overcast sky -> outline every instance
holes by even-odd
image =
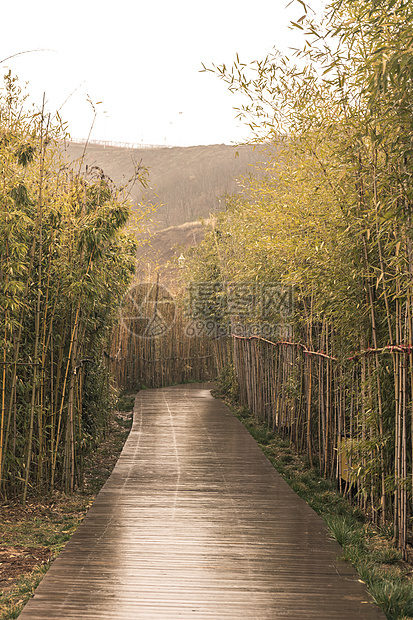
[[[73,138],[87,138],[94,113],[87,99],[100,103],[91,138],[97,140],[163,145],[188,145],[238,142],[248,137],[248,130],[237,121],[234,109],[240,102],[215,75],[200,72],[203,63],[209,66],[213,63],[231,65],[237,53],[244,62],[263,58],[275,47],[284,51],[297,43],[296,35],[288,28],[290,20],[298,20],[304,12],[300,2],[296,0],[287,8],[289,0],[210,0],[206,3],[188,0],[72,0],[67,3],[54,0],[19,0],[2,7],[2,30],[0,38],[0,60],[27,50],[42,50],[20,55],[0,64],[3,74],[9,69],[25,84],[32,101],[40,106],[45,91],[48,111],[60,110]],[[318,10],[323,0],[310,0],[311,5]]]

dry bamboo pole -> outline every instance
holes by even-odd
[[[8,312],[6,309],[5,316],[4,343],[3,354],[2,382],[1,412],[0,429],[0,484],[2,479],[3,450],[4,425],[5,421],[6,407],[6,374],[7,352],[7,330]]]
[[[7,359],[8,331],[8,323],[9,315],[8,308],[6,308],[4,316],[4,340],[3,357],[2,380],[1,414],[0,425],[0,486],[1,488],[3,477],[3,442],[7,443],[7,439],[4,438],[5,428],[6,404],[6,381],[7,375],[6,371]],[[7,237],[5,243],[6,248],[5,255],[5,262],[8,263],[9,259],[9,245]],[[9,274],[6,272],[5,279],[5,288],[7,291],[9,278]]]
[[[328,476],[333,463],[332,459],[333,447],[333,442],[332,438],[334,425],[334,410],[332,394],[332,367],[331,360],[327,359],[326,362],[326,371],[327,375],[326,380],[327,392],[326,399],[327,403],[326,420],[326,456],[325,477]]]
[[[327,408],[328,404],[326,400],[326,370],[324,366],[324,360],[317,358],[318,368],[319,368],[318,377],[318,399],[321,410],[321,432],[318,438],[318,442],[320,446],[321,456],[320,463],[319,461],[320,472],[325,476],[327,464],[327,414],[328,416]],[[321,332],[319,335],[319,340],[318,349],[326,352],[327,330],[327,325],[324,319],[321,326]]]
[[[289,347],[285,347],[285,381],[287,388],[285,402],[284,434],[289,440],[291,443],[291,427],[293,420],[293,395],[292,391],[294,386],[293,385],[293,376],[292,353],[292,349]]]
[[[324,364],[328,365],[328,361],[324,362],[325,361],[319,358],[318,362],[321,369],[321,384],[319,387],[319,398],[322,403],[322,435],[319,440],[323,447],[322,454],[322,463],[320,463],[320,470],[325,478],[326,477],[328,464],[328,411],[327,388],[327,369]]]
[[[367,408],[366,397],[366,375],[367,377],[366,368],[366,359],[364,355],[361,360],[361,390],[362,412],[361,434],[361,438],[364,446],[366,439],[366,412]],[[364,450],[362,452],[362,463],[363,471],[365,471],[366,465],[367,463]],[[362,509],[365,510],[366,508],[366,498],[363,494]],[[361,485],[364,486],[364,474],[360,481]]]
[[[75,421],[74,410],[74,400],[75,380],[76,376],[73,367],[70,376],[68,395],[68,423],[69,427],[68,434],[68,440],[70,444],[70,450],[68,447],[68,453],[70,453],[70,491],[72,494],[74,490],[75,468],[75,432],[74,425]],[[75,332],[75,339],[73,345],[73,359],[76,359],[78,347],[78,337],[79,325]]]
[[[340,379],[336,378],[335,382],[337,386],[336,390],[336,394],[338,394],[337,417],[337,431],[336,435],[337,439],[336,452],[336,480],[337,478],[340,493],[344,493],[343,485],[344,477],[341,476],[342,472],[341,453],[345,445],[345,401],[343,407],[343,399],[345,399],[345,387],[343,391],[343,385],[344,381],[343,376],[343,369],[341,368],[336,369],[336,375],[340,375]]]
[[[271,394],[271,373],[272,351],[267,343],[261,342],[261,350],[263,373],[263,381],[262,385],[263,395],[264,418],[268,429],[270,428],[270,414],[271,408],[270,404]]]
[[[244,351],[243,360],[245,376],[246,388],[246,403],[249,408],[251,408],[251,387],[249,373],[250,364],[249,355],[249,343],[244,340],[242,342]]]
[[[406,233],[406,245],[408,265],[409,282],[407,292],[407,307],[406,318],[407,322],[406,335],[406,339],[409,346],[408,360],[405,355],[406,377],[406,393],[405,397],[410,406],[410,413],[409,417],[410,427],[410,451],[413,456],[413,359],[412,355],[413,333],[413,322],[412,309],[413,295],[411,281],[413,274],[413,257],[412,240],[410,236]],[[406,460],[405,482],[406,488],[406,523],[408,518],[407,491],[408,477],[409,473],[407,459]],[[411,229],[412,222],[410,205],[406,201],[407,221],[408,229]],[[410,497],[412,500],[413,492],[413,467],[411,467],[410,478]],[[406,427],[408,418],[407,411],[407,405],[406,403],[405,422]],[[405,442],[406,441],[405,453],[407,456],[407,429]],[[413,512],[410,504],[410,514]],[[406,394],[409,390],[409,395]]]
[[[285,437],[286,410],[286,392],[287,370],[286,364],[287,354],[286,347],[282,346],[281,348],[280,371],[280,408],[278,426],[279,426],[278,431],[282,437]]]
[[[272,351],[271,377],[270,382],[271,395],[270,399],[271,403],[271,416],[269,428],[274,432],[276,420],[277,394],[277,363],[279,352],[279,347],[275,347]]]
[[[307,356],[308,358],[308,373],[307,396],[307,427],[306,431],[307,437],[307,449],[310,466],[313,467],[312,449],[311,428],[311,416],[312,394],[312,363],[311,356]]]
[[[54,369],[54,339],[52,335],[51,339],[50,358],[50,423],[49,446],[47,450],[48,457],[51,453],[51,447],[53,446],[54,436],[54,409],[55,404],[54,399],[54,376],[55,378]],[[49,464],[49,470],[51,464],[48,458]],[[50,482],[50,479],[48,479],[48,486]]]
[[[312,391],[313,393],[312,382],[312,361],[311,356],[307,356],[308,360],[308,386],[307,393],[307,426],[306,431],[307,445],[307,449],[310,466],[313,467],[312,448],[311,425]],[[313,293],[312,291],[310,301],[310,307],[307,322],[307,347],[309,350],[313,350],[313,309]]]
[[[383,413],[382,392],[380,376],[380,365],[378,349],[378,344],[376,320],[373,293],[373,288],[370,282],[367,282],[368,302],[370,309],[370,316],[375,360],[377,393],[378,401],[378,428],[381,445],[380,453],[381,467],[381,515],[385,515],[386,508],[385,503],[385,458],[383,445],[384,429]],[[368,277],[370,269],[366,236],[363,233],[363,239],[364,259]],[[383,281],[383,286],[385,289],[385,277],[383,260],[380,240],[378,235],[378,240],[381,269],[381,278]],[[385,296],[386,312],[390,338],[392,333],[390,317],[388,305],[387,290]],[[378,226],[377,217],[377,201],[376,204],[376,226]],[[377,192],[376,183],[374,192]],[[375,202],[377,199],[377,194],[375,194]],[[382,516],[381,520],[385,519]]]
[[[257,372],[257,367],[254,361],[256,350],[256,345],[255,341],[250,340],[249,343],[250,363],[249,364],[249,379],[251,387],[251,393],[252,399],[251,404],[251,408],[256,418],[259,419],[259,413],[257,409],[258,398],[257,395],[257,385],[258,381]]]
[[[392,357],[394,361],[394,391],[395,395],[394,418],[395,453],[394,454],[394,478],[395,488],[394,492],[393,513],[392,517],[394,525],[394,537],[396,541],[398,538],[397,512],[399,508],[398,497],[398,492],[397,488],[400,473],[399,447],[399,435],[400,413],[400,402],[399,398],[400,390],[399,391],[400,374],[399,357],[397,351],[392,351]],[[398,303],[396,299],[396,340],[398,340],[397,335],[398,330],[397,325],[397,314],[398,310],[397,307]]]
[[[76,376],[76,399],[77,421],[77,433],[80,441],[82,437],[82,422],[83,388],[83,382],[84,370],[83,366],[81,366]],[[80,486],[83,474],[83,460],[80,460],[79,464],[78,475],[77,479]]]
[[[398,485],[396,489],[397,495],[398,508],[396,517],[397,525],[397,538],[398,546],[405,554],[407,531],[407,491],[406,487],[407,475],[407,439],[406,435],[407,399],[407,361],[404,353],[399,355],[399,407],[400,413],[398,421],[396,443],[397,441],[397,448],[398,474],[399,474]],[[406,326],[408,315],[408,311],[406,306],[405,319],[405,334],[407,330]],[[403,340],[403,335],[401,330],[399,334],[401,340]],[[402,322],[399,327],[402,331]],[[400,306],[400,316],[402,309]]]
[[[374,399],[373,390],[373,381],[370,357],[367,357],[367,366],[368,386],[370,406],[372,413],[375,405]],[[375,507],[375,496],[374,491],[373,480],[371,476],[370,485],[370,494],[371,516],[371,520],[375,523],[377,523],[377,511]],[[373,426],[370,424],[368,429],[370,442],[373,443]],[[375,458],[374,452],[370,452],[370,459],[372,463]]]
[[[396,386],[397,396],[396,408],[395,431],[395,468],[394,475],[395,485],[394,512],[393,516],[394,524],[394,534],[396,542],[399,544],[402,535],[400,519],[401,505],[401,491],[400,487],[402,474],[402,455],[401,451],[402,435],[402,366],[399,353],[397,356],[397,382]]]
[[[288,391],[290,371],[289,360],[289,348],[284,346],[283,365],[283,403],[282,412],[283,410],[282,419],[282,436],[285,438],[288,432],[289,414],[289,395]]]
[[[407,478],[407,435],[406,430],[407,402],[406,395],[407,391],[406,387],[407,381],[407,368],[405,355],[401,356],[403,365],[402,372],[402,407],[401,412],[402,416],[401,423],[401,464],[400,471],[401,477],[399,523],[399,538],[398,545],[403,554],[405,555],[407,535],[407,490],[406,486]]]
[[[333,411],[334,409],[333,404],[332,391],[333,387],[332,382],[332,377],[333,371],[331,359],[327,358],[325,363],[326,365],[326,401],[327,405],[326,410],[326,462],[324,475],[327,477],[329,473],[329,467],[332,467],[333,447]],[[325,335],[326,347],[326,355],[332,355],[330,338],[329,337],[329,330],[333,328],[326,323],[326,331]]]
[[[67,330],[69,323],[64,320],[63,319],[61,327],[61,333],[58,356],[56,372],[55,386],[55,390],[53,400],[55,405],[57,405],[58,399],[58,393],[61,380],[63,365],[64,348],[65,344],[65,338]],[[57,421],[56,416],[57,411],[55,407],[52,410],[52,421],[53,437],[57,430],[56,425]],[[53,458],[54,442],[51,442],[51,459]]]
[[[262,390],[263,382],[263,368],[261,363],[260,352],[260,342],[255,339],[254,343],[256,371],[256,377],[257,395],[256,393],[257,401],[257,410],[260,414],[260,420],[262,421],[264,420],[263,415],[264,408],[263,406],[264,402]]]
[[[362,390],[362,361],[360,358],[359,366],[356,377],[357,381],[357,390],[356,413],[354,423],[354,437],[357,442],[360,438],[360,432],[362,412],[363,405]],[[360,493],[361,485],[361,478],[357,473],[356,477],[357,499],[357,505],[359,509],[361,506],[361,497]],[[355,464],[359,469],[361,461],[361,452],[359,447],[357,445],[357,450],[354,452],[355,456]]]
[[[29,419],[30,419],[29,425],[28,446],[23,493],[22,500],[23,508],[25,508],[29,483],[30,471],[30,467],[32,459],[33,438],[34,426],[34,422],[36,399],[36,390],[38,377],[37,368],[38,370],[37,362],[35,361],[33,368],[32,389],[30,413]],[[41,300],[41,258],[40,256],[39,265],[39,277],[36,309],[35,322],[35,336],[34,355],[33,359],[38,361],[38,354],[40,334],[40,322]],[[42,236],[40,231],[40,239],[39,237],[40,249],[42,244]]]
[[[344,381],[343,376],[343,368],[336,369],[336,383],[337,387],[335,391],[337,412],[337,431],[336,435],[337,439],[336,453],[337,457],[336,462],[336,479],[338,480],[340,492],[342,492],[342,484],[339,455],[341,448],[341,443],[340,438],[344,436],[345,422],[344,418],[345,412],[345,407],[343,407],[343,385]],[[337,374],[341,375],[339,380]]]
[[[393,517],[394,527],[394,536],[396,541],[400,541],[399,519],[398,517],[400,509],[400,490],[401,468],[401,425],[402,413],[401,415],[402,402],[401,398],[402,390],[401,382],[402,380],[400,352],[395,352],[395,379],[394,383],[395,391],[395,461],[394,478],[395,484]],[[396,344],[401,344],[402,340],[401,306],[398,296],[400,293],[400,287],[399,274],[397,274],[396,281],[396,297],[395,301],[396,311]]]
[[[271,349],[271,359],[269,381],[268,385],[269,391],[269,401],[268,424],[268,428],[272,429],[274,425],[274,421],[275,405],[276,400],[275,395],[275,387],[276,375],[275,371],[276,367],[276,356],[278,353],[278,347]]]
[[[282,364],[282,393],[281,416],[281,434],[284,439],[287,433],[288,415],[288,389],[287,391],[289,373],[288,358],[288,347],[284,347],[283,353]]]
[[[339,429],[342,419],[343,379],[343,372],[342,364],[338,365],[334,365],[331,360],[330,367],[331,386],[330,390],[332,402],[332,410],[333,414],[331,432],[331,474],[333,475],[334,471],[338,471],[338,456],[339,438],[340,436]],[[335,351],[335,334],[334,323],[331,321],[330,330],[330,337],[329,352],[332,357]]]
[[[275,421],[275,425],[274,430],[279,428],[281,418],[282,414],[282,380],[283,358],[284,350],[282,346],[278,347],[277,372],[277,383],[276,400]]]
[[[261,355],[262,375],[262,383],[263,405],[263,415],[267,428],[269,427],[269,413],[268,409],[269,399],[269,375],[270,373],[269,356],[266,351],[267,349],[267,343],[262,343],[260,350]]]
[[[286,346],[284,349],[283,364],[283,403],[282,412],[283,410],[282,419],[282,434],[285,439],[287,431],[288,419],[288,410],[289,398],[287,389],[289,377],[289,359],[288,361],[289,354],[289,350]]]
[[[298,448],[301,453],[303,451],[302,436],[301,429],[304,424],[304,361],[304,356],[301,350],[299,350],[298,358],[299,375],[299,379],[300,383],[299,390],[300,397],[299,397],[297,418],[296,425],[295,444]]]
[[[350,403],[349,426],[349,437],[350,445],[352,448],[354,436],[353,433],[355,423],[354,420],[354,409],[358,400],[358,390],[357,371],[356,362],[353,362],[351,369],[350,397]],[[351,479],[351,475],[353,463],[353,452],[351,449],[348,457],[348,461],[349,477],[350,481],[347,485],[347,492],[350,492],[352,482]]]
[[[379,230],[378,217],[376,217],[376,224],[377,242],[379,253],[380,267],[381,271],[380,276],[384,296],[386,312],[386,316],[389,335],[389,343],[393,345],[393,331],[391,323],[391,315],[387,289],[383,255],[381,240],[379,234]],[[380,449],[381,469],[381,511],[380,520],[383,525],[386,520],[386,514],[387,510],[386,503],[385,476],[385,455],[383,441]],[[378,383],[379,411],[379,430],[382,440],[384,436],[383,409],[381,391]],[[376,180],[374,186],[374,192],[376,208],[376,215],[378,207]],[[379,381],[379,365],[378,352],[375,353],[377,374]],[[393,368],[395,374],[396,362],[394,353],[392,353]],[[412,415],[413,417],[413,408]]]
[[[291,433],[291,427],[293,416],[292,412],[293,410],[293,397],[291,391],[293,388],[292,358],[292,348],[286,348],[287,355],[286,357],[287,379],[287,384],[290,388],[289,392],[286,399],[286,410],[285,431],[290,439]]]
[[[285,410],[285,394],[286,372],[286,352],[285,347],[282,348],[281,369],[280,375],[281,393],[280,413],[279,420],[279,431],[284,437]]]
[[[281,401],[281,374],[282,366],[283,346],[279,346],[277,349],[276,366],[275,371],[276,375],[275,388],[275,402],[274,415],[273,430],[277,429],[279,424],[280,417]]]
[[[45,388],[44,381],[45,379],[44,370],[46,366],[46,358],[47,352],[51,339],[53,331],[53,320],[57,302],[58,290],[56,291],[55,300],[50,318],[49,327],[47,324],[48,309],[49,303],[52,260],[52,251],[49,249],[49,255],[46,287],[44,307],[43,318],[43,332],[41,350],[41,368],[42,370],[40,382],[40,390],[39,423],[39,455],[38,478],[38,485],[40,485],[43,477],[43,463],[47,453],[46,446],[46,439],[43,435],[42,415],[45,415]],[[52,381],[53,373],[53,367],[51,363],[50,370],[50,376]],[[52,233],[51,245],[53,245],[54,236],[54,230]],[[52,393],[50,393],[51,401],[53,400]]]
[[[250,403],[249,405],[256,418],[257,413],[255,406],[255,391],[256,387],[255,380],[255,367],[253,363],[253,343],[250,339],[248,342],[247,340],[248,346],[248,353],[249,357],[248,364],[248,379],[250,387]]]
[[[360,431],[361,421],[360,421],[362,406],[363,408],[362,393],[362,360],[360,359],[358,363],[358,367],[356,370],[356,414],[354,417],[353,438],[357,441],[360,437]],[[356,478],[357,498],[357,505],[360,509],[361,503],[361,498],[360,494],[361,484],[361,479],[357,474]],[[360,466],[361,458],[360,450],[357,446],[357,450],[352,452],[355,456],[355,464],[357,468]]]
[[[51,487],[52,489],[54,486],[54,482],[57,459],[58,447],[60,438],[62,419],[65,397],[66,387],[70,368],[72,364],[73,348],[75,336],[77,332],[78,324],[80,313],[82,299],[80,297],[76,310],[73,328],[71,333],[71,337],[64,379],[63,384],[61,402],[59,412],[58,425],[54,450],[52,457]],[[88,275],[93,263],[91,255],[85,276],[86,279]]]
[[[52,252],[49,251],[48,271],[47,274],[46,290],[43,294],[45,298],[43,314],[43,324],[41,348],[41,368],[42,370],[40,380],[40,398],[38,424],[39,430],[39,448],[38,471],[38,478],[37,483],[39,488],[43,479],[43,464],[45,456],[45,441],[44,432],[43,417],[45,414],[45,387],[44,383],[45,379],[44,371],[46,363],[46,344],[47,322],[48,308],[50,288],[51,264]]]
[[[324,430],[324,423],[323,400],[323,389],[322,372],[322,368],[320,360],[317,360],[318,366],[318,384],[319,388],[318,403],[318,456],[320,471],[321,472],[323,468],[323,456]]]
[[[37,300],[35,318],[35,335],[33,377],[32,393],[31,400],[27,458],[22,501],[23,509],[26,504],[30,473],[30,467],[32,458],[34,422],[36,399],[38,353],[40,342],[40,321],[42,294],[42,270],[43,248],[43,227],[42,223],[43,199],[43,191],[45,156],[45,141],[48,131],[48,125],[44,134],[44,117],[45,95],[43,95],[43,103],[41,115],[40,155],[39,187],[37,211],[38,228],[39,236],[39,252],[38,281]]]
[[[293,442],[295,446],[296,444],[295,438],[296,434],[297,422],[298,421],[300,405],[300,394],[298,386],[299,378],[297,348],[291,348],[292,363],[293,383],[292,415],[292,429],[294,433],[294,437]]]
[[[249,395],[250,387],[248,379],[248,343],[244,341],[241,341],[242,360],[243,370],[243,376],[245,383],[245,405],[249,406]]]
[[[50,428],[49,435],[49,447],[45,446],[45,458],[46,456],[50,467],[50,459],[49,457],[52,453],[52,448],[54,439],[55,425],[55,400],[57,400],[57,395],[55,399],[55,386],[58,387],[61,369],[61,365],[58,364],[57,371],[58,375],[55,379],[54,366],[54,324],[59,288],[59,282],[57,288],[55,295],[55,299],[50,316],[47,337],[46,336],[46,321],[44,321],[45,325],[45,328],[43,336],[41,366],[44,370],[46,366],[46,359],[47,351],[50,350],[50,379],[49,396],[50,402],[49,404],[50,412],[49,416],[50,420],[49,424]],[[42,375],[42,382],[41,386],[44,390],[44,375]],[[45,316],[47,312],[47,302],[46,304]],[[63,356],[63,349],[61,346],[61,352]],[[60,364],[62,361],[62,356],[60,359]],[[48,481],[48,486],[50,483],[50,478]]]
[[[302,391],[301,414],[301,424],[298,430],[299,436],[298,438],[300,447],[300,452],[303,453],[307,450],[307,422],[308,414],[307,410],[308,402],[308,387],[307,383],[308,379],[307,367],[308,369],[307,360],[308,356],[302,350],[301,354],[302,356],[301,373]]]
[[[412,324],[409,320],[410,334],[409,342],[410,346],[409,359],[409,382],[410,392],[409,396],[410,404],[410,446],[411,454],[413,454],[413,355],[411,347],[412,345]],[[412,468],[410,482],[411,488],[413,492],[413,466]],[[410,310],[410,303],[408,305]]]
[[[269,387],[269,423],[268,428],[273,429],[276,397],[275,393],[276,369],[276,356],[278,352],[276,348],[271,348],[271,362],[270,366]]]
[[[239,346],[240,354],[240,360],[242,364],[242,370],[244,383],[245,387],[244,396],[244,404],[248,406],[249,402],[249,385],[247,375],[247,343],[244,341],[239,341],[240,347]]]

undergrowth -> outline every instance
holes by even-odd
[[[237,404],[221,390],[215,390],[212,395],[225,401],[235,415],[244,425],[256,441],[269,460],[293,490],[313,508],[325,521],[331,534],[343,548],[343,559],[348,561],[355,567],[376,603],[381,607],[389,620],[407,620],[413,618],[413,573],[412,566],[402,560],[401,555],[394,545],[388,528],[379,528],[368,522],[362,512],[351,504],[337,489],[334,482],[320,476],[316,469],[311,468],[306,458],[296,453],[287,440],[272,432],[251,414],[248,409]]]

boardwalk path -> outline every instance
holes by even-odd
[[[20,620],[49,619],[69,620],[210,618],[214,619],[259,620],[280,618],[330,620],[384,619],[384,615],[371,602],[352,567],[336,559],[342,549],[329,537],[321,519],[290,489],[265,458],[249,434],[222,403],[213,399],[205,384],[143,391],[136,398],[133,428],[119,461],[81,526],[51,568],[20,616]]]

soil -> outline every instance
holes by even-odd
[[[48,547],[34,547],[14,546],[0,545],[0,588],[4,593],[10,591],[16,582],[23,574],[30,573],[34,568],[46,563],[52,558],[53,552]]]

